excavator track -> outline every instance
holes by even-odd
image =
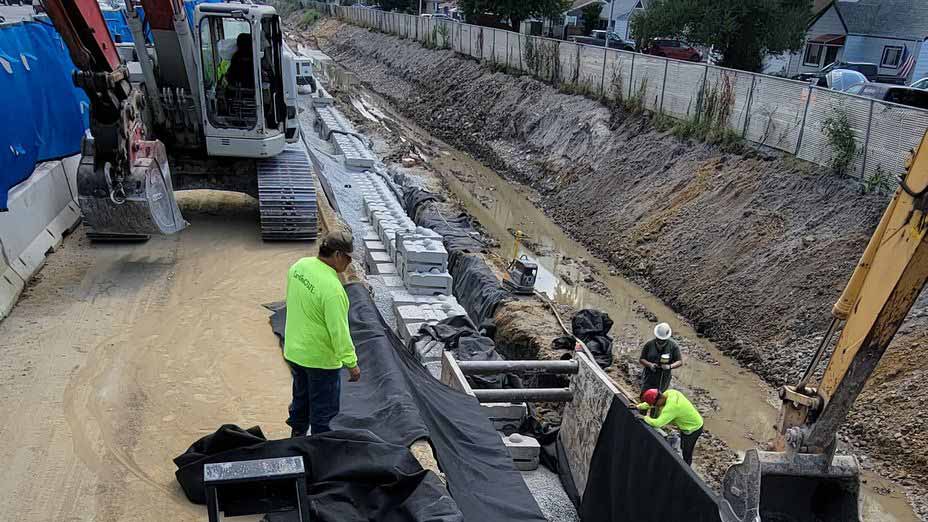
[[[271,241],[311,241],[316,239],[318,234],[318,225],[316,191],[312,164],[305,149],[301,143],[289,144],[284,151],[274,157],[257,160],[257,177],[262,238]]]

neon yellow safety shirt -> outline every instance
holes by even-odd
[[[288,271],[286,304],[287,308],[284,355],[285,359],[303,367],[325,369],[354,368],[358,363],[348,324],[348,297],[334,269],[316,257],[299,259]]]
[[[698,411],[683,394],[676,390],[672,390],[665,391],[666,399],[666,403],[657,418],[653,418],[649,416],[644,416],[644,421],[651,426],[657,428],[661,428],[668,424],[673,424],[679,428],[682,433],[687,434],[694,432],[703,426],[703,420]],[[646,403],[639,403],[638,409],[644,411],[650,410],[650,406]]]

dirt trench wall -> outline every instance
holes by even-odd
[[[656,131],[645,116],[612,115],[602,103],[579,96],[563,94],[532,78],[499,73],[452,52],[423,49],[418,43],[327,20],[313,31],[324,51],[357,75],[409,117],[447,141],[471,153],[501,173],[538,191],[545,211],[576,239],[654,292],[725,350],[774,384],[796,380],[829,320],[829,311],[857,261],[888,199],[883,196],[860,194],[855,181],[838,178],[793,158],[754,153],[735,153]],[[871,435],[864,437],[852,426],[856,441],[893,461],[917,447],[928,448],[928,435],[903,439]],[[889,350],[909,349],[924,340],[923,318]],[[898,398],[874,391],[864,401],[878,407]],[[887,379],[911,383],[907,369],[883,372]],[[923,386],[906,397],[913,407],[928,396]],[[864,431],[870,415],[858,410],[852,419]]]

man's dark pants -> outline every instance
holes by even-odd
[[[340,401],[340,369],[331,370],[327,369],[307,368],[288,361],[293,381],[292,388],[292,401],[289,408],[289,418],[286,423],[292,428],[292,436],[301,436],[307,434],[307,430],[311,428],[311,434],[318,434],[331,431],[329,423],[339,413]]]
[[[703,432],[703,428],[702,427],[689,434],[681,433],[681,447],[684,461],[690,466],[692,463],[692,458],[697,440]]]

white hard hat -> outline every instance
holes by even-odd
[[[666,323],[660,323],[654,327],[654,334],[657,339],[662,340],[666,340],[670,338],[672,334],[672,331],[670,325]]]

